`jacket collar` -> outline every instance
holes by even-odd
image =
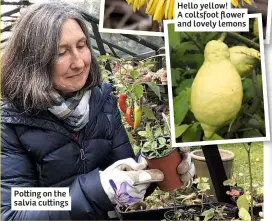
[[[15,109],[12,105],[3,102],[1,105],[2,114],[1,112],[1,123],[20,125],[32,126],[55,131],[63,134],[72,138],[73,138],[72,132],[63,126],[62,122],[52,114],[48,111],[42,111],[35,115],[30,115],[25,112]],[[103,83],[97,86],[92,89],[92,95],[90,101],[90,112],[89,121],[92,122],[93,120],[101,111],[105,102],[107,101],[107,98],[112,91],[112,86],[107,83]]]

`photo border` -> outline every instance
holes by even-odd
[[[271,23],[272,16],[271,18],[272,12],[272,1],[270,0],[268,0],[267,15],[267,21],[266,32],[264,38],[264,44],[270,44],[271,30],[272,21]]]
[[[264,162],[263,166],[264,170],[263,169],[264,179],[264,201],[263,205],[264,221],[268,221],[272,220],[272,211],[270,205],[271,207],[272,201],[272,197],[271,199],[272,191],[271,187],[272,185],[272,178],[271,174],[272,162],[272,150],[271,145],[272,147],[272,142],[264,142],[263,146],[264,152],[263,150],[264,157],[263,155]]]
[[[151,36],[162,37],[164,36],[164,32],[160,32],[146,31],[135,30],[117,29],[103,28],[104,18],[105,0],[101,0],[100,5],[100,9],[99,26],[99,32],[104,33],[110,33],[123,34],[140,35]]]
[[[176,22],[173,20],[165,20],[164,23],[165,48],[166,58],[166,62],[168,85],[168,93],[169,103],[170,117],[171,133],[172,145],[173,147],[198,146],[210,145],[219,144],[242,143],[247,142],[251,142],[270,141],[270,132],[268,106],[268,97],[266,71],[265,63],[264,44],[264,38],[259,38],[260,42],[261,64],[262,75],[263,95],[264,104],[265,124],[266,136],[264,137],[247,138],[233,139],[220,140],[206,141],[200,141],[190,142],[176,143],[174,118],[172,88],[171,70],[170,59],[169,43],[168,32],[168,24],[173,24]],[[258,18],[259,31],[259,35],[262,36],[263,32],[261,12],[257,14],[248,14],[247,18]]]
[[[100,3],[100,7],[99,26],[99,32],[104,33],[109,33],[124,34],[141,35],[148,36],[152,36],[163,37],[164,35],[165,30],[164,28],[164,32],[143,31],[137,30],[116,29],[105,28],[103,27],[104,19],[105,0],[101,0]],[[270,44],[271,30],[272,21],[271,23],[272,16],[272,1],[270,0],[271,1],[268,0],[267,13],[267,24],[265,36],[263,34],[264,39],[263,40],[264,44]],[[260,13],[254,13],[252,14],[247,14],[249,15],[262,14]]]

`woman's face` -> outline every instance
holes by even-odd
[[[59,46],[59,53],[58,58],[56,62],[53,67],[53,80],[54,88],[64,95],[80,90],[85,84],[89,73],[91,61],[91,53],[87,45],[86,37],[79,24],[75,20],[71,19],[67,19],[63,24],[61,31]]]

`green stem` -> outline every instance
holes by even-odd
[[[250,40],[247,38],[237,33],[231,32],[227,32],[227,36],[228,34],[229,36],[234,38],[240,41],[241,42],[242,42],[248,46],[253,48],[257,50],[260,50],[260,46],[259,44],[254,42],[255,41]]]
[[[201,203],[201,212],[203,212],[204,206],[204,201],[203,203],[204,197],[204,193],[202,193],[201,198],[202,196]]]
[[[251,146],[250,146],[246,143],[245,142],[244,146],[247,152],[248,164],[249,170],[250,186],[250,192],[251,198],[250,196],[251,200],[250,202],[251,214],[251,218],[253,218],[253,179],[252,175],[251,162]]]
[[[252,186],[253,180],[252,176],[251,163],[250,153],[250,149],[249,147],[248,156],[249,170],[250,180],[250,184],[251,200],[251,216],[253,219],[253,184]]]
[[[176,197],[176,193],[175,189],[172,193],[173,197],[174,209],[174,220],[178,220],[177,214],[177,210]]]
[[[218,40],[219,41],[224,42],[225,39],[227,35],[224,31],[220,36]]]

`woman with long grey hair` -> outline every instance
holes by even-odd
[[[106,83],[101,83],[99,66],[92,52],[87,29],[79,10],[65,3],[44,3],[29,7],[16,24],[14,28],[12,37],[6,46],[2,59],[2,123],[1,127],[2,137],[2,201],[1,205],[2,220],[33,220],[108,219],[107,212],[113,209],[115,204],[126,205],[133,204],[143,199],[147,189],[152,182],[157,182],[163,180],[163,173],[157,170],[145,170],[146,163],[137,163],[134,159],[134,154],[121,121],[116,99],[113,95],[111,85]],[[71,199],[71,210],[65,211],[57,210],[65,206],[52,201],[48,206],[54,206],[54,210],[16,210],[11,208],[11,187],[15,188],[28,187],[68,187]],[[188,166],[184,166],[181,178],[185,181],[190,179]],[[37,205],[31,204],[32,208],[37,209],[40,204],[37,200]]]

